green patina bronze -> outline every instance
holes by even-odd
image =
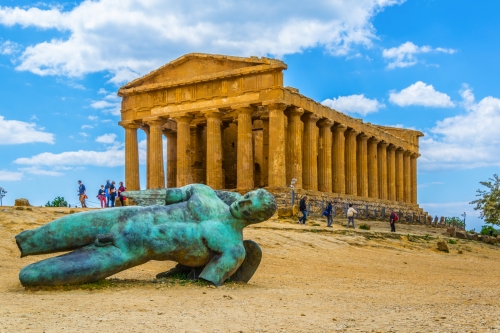
[[[259,265],[262,254],[257,244],[251,241],[243,241],[242,231],[245,226],[269,219],[276,211],[276,199],[268,192],[261,189],[249,192],[243,196],[233,192],[215,191],[206,185],[192,184],[181,188],[130,192],[123,194],[132,198],[141,206],[153,202],[157,205],[143,207],[133,206],[85,212],[65,216],[36,229],[24,231],[15,237],[22,256],[71,251],[72,252],[28,265],[21,270],[19,277],[23,286],[59,285],[85,283],[102,279],[129,268],[154,260],[171,260],[177,262],[179,267],[202,268],[198,277],[220,286],[231,275],[235,280],[248,281]],[[195,268],[193,274],[198,274]]]

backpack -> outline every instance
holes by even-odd
[[[393,221],[396,222],[400,219],[399,218],[397,214],[395,213],[394,212],[394,217]]]

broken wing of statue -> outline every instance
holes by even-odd
[[[268,192],[261,189],[249,192],[243,196],[236,193],[214,191],[210,187],[199,184],[192,184],[181,188],[163,189],[164,197],[164,205],[156,205],[144,207],[131,206],[91,211],[65,216],[36,229],[24,231],[15,237],[22,256],[68,251],[72,252],[28,265],[21,270],[19,277],[23,286],[57,285],[85,283],[102,279],[129,268],[154,260],[171,260],[188,267],[204,267],[199,277],[219,286],[229,277],[234,274],[242,280],[248,280],[256,269],[255,263],[248,267],[237,270],[245,260],[246,248],[255,253],[254,257],[260,262],[261,251],[256,243],[243,242],[242,229],[248,225],[265,221],[276,212],[276,203],[274,197]],[[138,201],[133,191],[128,194]]]

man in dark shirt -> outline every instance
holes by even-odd
[[[79,180],[78,182],[79,186],[78,190],[77,190],[79,194],[79,200],[82,206],[82,208],[87,208],[85,201],[86,197],[86,189],[83,183]]]
[[[301,224],[305,224],[306,223],[307,215],[307,207],[306,203],[307,199],[307,196],[303,196],[299,204],[299,209],[302,213],[303,215],[299,220],[298,222]]]
[[[391,232],[396,232],[395,224],[396,218],[396,214],[391,209],[390,220]]]

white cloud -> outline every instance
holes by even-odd
[[[389,99],[391,102],[399,106],[409,106],[413,105],[429,107],[437,107],[441,108],[454,107],[455,105],[447,94],[436,91],[432,85],[428,85],[421,81],[415,83],[404,89],[399,92],[391,91]]]
[[[388,49],[384,49],[382,55],[386,60],[390,61],[387,67],[389,69],[408,67],[417,64],[418,60],[416,56],[417,54],[428,53],[441,53],[452,54],[456,52],[456,50],[449,48],[443,48],[439,47],[434,49],[429,46],[424,46],[420,47],[409,41],[399,46]]]
[[[98,1],[84,1],[67,11],[62,8],[39,9],[33,6],[29,8],[0,7],[0,24],[9,27],[14,26],[56,29],[68,37],[56,38],[28,46],[19,57],[18,70],[25,70],[41,75],[53,75],[80,76],[91,72],[107,71],[111,73],[110,81],[116,83],[130,80],[153,69],[182,54],[194,51],[237,55],[280,56],[301,52],[307,48],[322,47],[333,55],[347,55],[359,53],[354,48],[358,46],[371,47],[373,39],[377,38],[372,22],[373,17],[386,7],[403,3],[405,0],[344,0],[307,2],[278,0],[271,2],[264,0],[244,2],[238,1],[216,0],[209,3],[200,0],[188,1],[162,0],[102,0]]]
[[[84,137],[88,137],[90,135],[84,132],[79,132],[80,135]]]
[[[375,99],[370,99],[365,97],[363,93],[358,95],[340,96],[337,98],[323,100],[322,104],[342,112],[351,113],[356,113],[364,116],[370,113],[377,112],[380,108],[384,108],[386,106],[384,104],[379,102]]]
[[[90,115],[92,116],[88,116],[88,119],[92,121],[94,121],[98,120],[99,117],[98,116],[94,116]]]
[[[21,172],[13,172],[4,170],[0,170],[0,181],[17,181],[22,179],[23,175]]]
[[[83,125],[82,124],[81,129],[91,129],[94,127],[91,125]]]
[[[117,97],[119,96],[107,95],[104,100],[96,101],[92,102],[90,106],[95,109],[104,109],[102,113],[109,113],[113,115],[120,115],[121,113],[121,104],[119,100],[121,98]],[[108,101],[111,99],[113,101]]]
[[[24,144],[25,143],[36,143],[34,142],[54,144],[54,134],[40,131],[41,130],[36,129],[36,123],[30,123],[14,120],[7,120],[2,116],[0,114],[0,145]]]
[[[122,144],[117,143],[104,151],[87,151],[83,150],[57,153],[53,153],[45,152],[31,157],[19,158],[14,161],[14,163],[22,165],[43,166],[48,166],[53,167],[54,170],[67,170],[68,167],[74,166],[78,167],[87,166],[111,167],[122,166],[124,165],[124,152]],[[138,143],[139,147],[139,160],[141,164],[144,164],[146,156],[146,140],[143,140]]]
[[[463,100],[461,104],[464,108],[462,114],[444,119],[436,123],[435,127],[429,130],[429,136],[422,140],[420,146],[421,155],[420,162],[423,169],[431,170],[440,169],[467,169],[490,166],[500,166],[500,137],[497,132],[500,127],[500,99],[489,96],[476,103],[471,89],[465,86],[461,93]]]
[[[45,176],[60,176],[64,175],[63,173],[56,171],[39,169],[38,167],[34,166],[35,167],[19,168],[19,170],[29,174]]]
[[[0,43],[0,55],[12,55],[19,52],[20,48],[20,45],[14,42],[10,41],[6,41],[2,43]]]
[[[114,144],[117,137],[117,135],[113,133],[110,134],[105,134],[96,138],[95,141],[99,143],[110,144]]]

